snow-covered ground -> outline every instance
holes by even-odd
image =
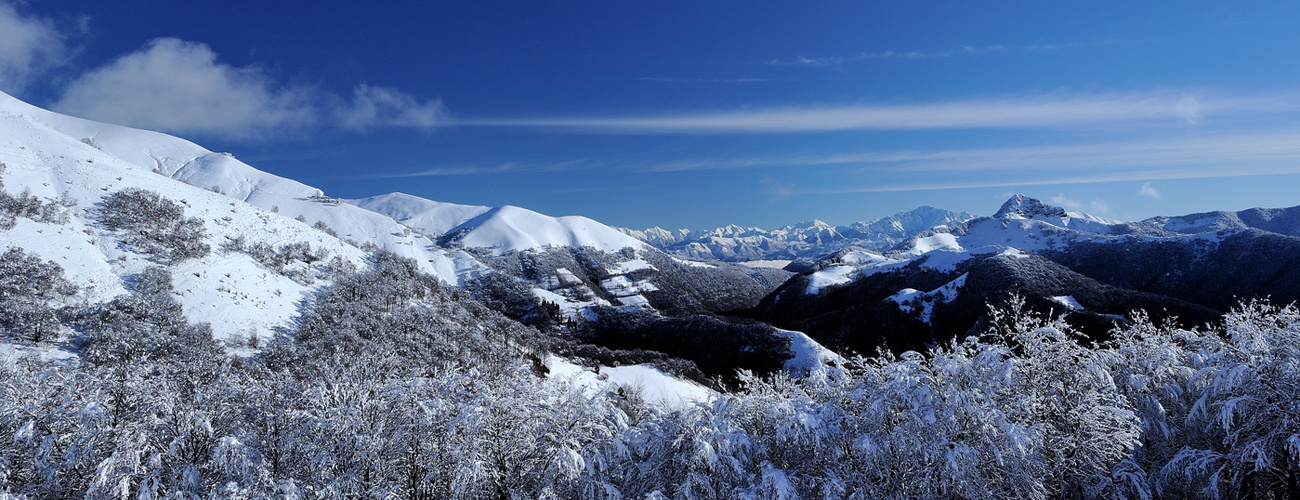
[[[906,312],[916,312],[924,323],[930,323],[934,306],[938,303],[950,302],[956,298],[965,284],[968,274],[964,274],[937,289],[926,292],[906,287],[887,299],[897,303],[900,309]]]
[[[842,357],[826,348],[804,333],[790,330],[777,329],[778,333],[788,336],[791,340],[791,350],[794,356],[785,362],[783,369],[792,375],[798,377],[805,376],[811,371],[825,367],[829,364],[837,364],[843,361]]]
[[[642,397],[647,403],[666,409],[678,408],[684,405],[707,401],[717,394],[713,391],[696,383],[676,378],[648,365],[634,365],[614,367],[600,366],[593,370],[552,355],[546,359],[546,364],[550,371],[549,378],[567,380],[590,391],[615,390],[622,385],[626,390],[639,391]]]
[[[737,262],[739,264],[747,267],[756,268],[760,268],[783,269],[789,265],[793,261],[789,260],[754,260],[750,261]]]

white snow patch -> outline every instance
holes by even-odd
[[[604,390],[614,390],[621,385],[639,391],[646,402],[661,408],[670,409],[680,408],[699,402],[707,402],[717,394],[713,391],[693,382],[676,378],[648,365],[638,365],[611,367],[600,366],[594,370],[585,368],[557,356],[551,355],[546,359],[546,364],[550,370],[548,377],[554,379],[567,379],[593,393]]]
[[[891,259],[875,252],[863,251],[850,251],[840,256],[839,261],[844,264],[849,265],[876,267],[897,262],[897,260]]]
[[[918,312],[921,320],[926,323],[930,323],[931,318],[935,304],[949,302],[957,297],[967,278],[968,274],[963,274],[950,282],[932,291],[924,292],[910,288],[904,288],[888,298],[898,304],[899,308],[905,312]]]
[[[12,366],[22,357],[35,356],[42,362],[60,364],[78,362],[79,358],[77,354],[70,350],[67,346],[45,345],[34,346],[20,343],[6,341],[0,343],[0,364]]]
[[[827,349],[802,332],[788,330],[776,329],[777,333],[788,336],[792,342],[790,348],[794,356],[784,363],[783,369],[795,376],[804,376],[813,370],[822,368],[831,363],[838,363],[843,361],[839,355]]]
[[[647,299],[643,296],[638,294],[639,295],[621,296],[615,298],[622,306],[629,307],[647,309],[652,309],[652,307]]]
[[[633,281],[624,276],[614,276],[601,281],[601,287],[614,296],[619,297],[634,295],[645,292],[655,291],[660,290],[651,281],[647,280]]]
[[[1083,306],[1072,296],[1055,296],[1049,297],[1049,299],[1070,309],[1079,311],[1084,310]]]
[[[964,251],[957,251],[946,249],[939,249],[922,255],[927,259],[921,265],[925,267],[947,272],[954,271],[958,264],[970,258],[971,253]]]
[[[611,274],[627,274],[635,271],[644,270],[658,270],[653,265],[642,259],[635,259],[632,260],[621,262],[615,270],[611,271]]]
[[[754,260],[752,261],[748,261],[738,262],[740,265],[752,268],[760,268],[783,269],[794,261],[788,260]]]
[[[692,267],[711,268],[715,268],[715,265],[697,261],[679,258],[677,257],[671,257],[674,261],[680,264]]]
[[[956,236],[950,233],[934,233],[936,234],[914,240],[912,248],[907,253],[914,255],[919,255],[941,249],[952,251],[963,251],[963,247],[959,244]]]
[[[859,271],[856,267],[844,266],[832,266],[818,271],[809,275],[809,283],[805,293],[809,295],[814,295],[818,294],[823,290],[830,287],[846,284],[852,282],[855,276]]]
[[[455,227],[488,211],[490,207],[483,206],[454,204],[434,201],[402,193],[390,193],[383,195],[355,200],[343,200],[361,207],[391,217],[406,226],[428,235],[439,236]]]

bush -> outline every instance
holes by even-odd
[[[0,329],[6,337],[33,342],[43,342],[51,339],[61,328],[60,311],[49,304],[53,300],[63,301],[77,293],[78,287],[67,281],[62,267],[54,261],[42,261],[36,256],[27,254],[20,248],[11,248],[0,257]]]
[[[77,318],[77,323],[85,333],[79,347],[85,360],[96,365],[117,365],[123,363],[150,360],[185,359],[192,362],[211,361],[222,352],[219,344],[214,341],[210,324],[192,324],[184,317],[182,305],[174,298],[171,272],[164,267],[154,266],[137,275],[133,281],[134,293],[120,296],[109,302],[87,310]]]
[[[126,244],[136,250],[173,263],[193,258],[202,258],[210,252],[210,246],[203,241],[206,237],[206,230],[202,221],[195,217],[185,217],[183,207],[153,191],[134,188],[126,188],[110,196],[104,201],[101,213],[101,220],[108,228],[122,233]]]
[[[0,230],[8,230],[15,226],[17,218],[27,218],[37,222],[53,224],[65,224],[69,221],[71,209],[77,204],[66,192],[60,199],[43,201],[31,194],[29,189],[25,188],[18,196],[14,196],[3,190],[4,184],[0,178]],[[0,161],[0,174],[4,173],[6,165]]]

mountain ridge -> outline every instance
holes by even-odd
[[[805,221],[771,230],[733,225],[704,230],[677,229],[671,230],[655,227],[643,230],[620,228],[616,229],[678,257],[700,260],[715,260],[736,262],[770,260],[816,259],[848,247],[858,247],[876,251],[886,250],[915,233],[935,227],[958,223],[975,217],[969,213],[944,210],[928,206],[923,206],[912,210],[870,220],[855,222],[847,226],[832,226],[819,220]]]

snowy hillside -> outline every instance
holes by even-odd
[[[295,181],[260,171],[239,161],[228,154],[211,152],[191,142],[164,134],[75,118],[43,110],[0,93],[0,114],[4,115],[5,160],[16,168],[47,169],[63,172],[79,164],[96,166],[83,171],[104,177],[127,176],[119,170],[134,172],[130,177],[148,178],[147,174],[165,177],[232,198],[238,206],[242,202],[275,213],[267,216],[289,219],[301,217],[310,225],[320,224],[347,240],[371,243],[403,256],[416,259],[424,270],[452,284],[482,268],[469,254],[439,249],[427,238],[404,231],[402,226],[390,218],[325,196],[320,190]],[[59,179],[69,186],[108,186],[112,183],[93,183],[100,178],[74,179]],[[33,195],[58,197],[60,191],[53,187],[42,190],[33,187]],[[128,186],[131,181],[118,181],[117,188]],[[93,202],[84,193],[79,199]]]
[[[438,202],[402,193],[391,193],[362,199],[344,201],[368,210],[389,216],[405,226],[428,236],[439,236],[464,223],[490,210],[491,207],[472,205],[466,205]]]
[[[577,216],[549,217],[530,210],[512,206],[504,206],[491,209],[463,223],[447,232],[439,241],[448,245],[457,243],[469,247],[488,248],[498,255],[504,252],[544,248],[552,246],[592,247],[602,251],[613,252],[629,247],[636,249],[645,248],[644,243],[586,217]]]
[[[69,281],[81,288],[76,300],[95,304],[125,293],[137,275],[158,261],[124,243],[124,234],[108,229],[98,219],[105,198],[130,187],[164,193],[183,207],[185,216],[199,219],[207,233],[203,242],[213,250],[201,258],[184,260],[171,267],[175,291],[190,321],[211,323],[218,338],[252,335],[266,337],[293,319],[302,301],[321,286],[322,266],[298,263],[298,269],[268,269],[247,253],[221,250],[235,240],[262,243],[276,249],[291,244],[307,244],[316,256],[329,255],[364,267],[366,253],[310,225],[153,172],[154,165],[142,158],[150,151],[160,163],[183,150],[188,143],[158,134],[93,123],[47,113],[0,94],[0,160],[5,166],[3,182],[10,195],[26,190],[39,199],[64,199],[70,206],[68,221],[62,224],[18,218],[14,227],[0,233],[0,246],[20,249],[62,266]],[[112,146],[118,147],[123,156],[114,154]],[[97,138],[105,143],[90,145]]]
[[[788,276],[779,271],[682,263],[610,227],[584,217],[551,217],[513,206],[495,208],[440,203],[398,193],[348,201],[332,198],[305,184],[261,172],[231,157],[171,136],[63,116],[0,95],[0,162],[3,166],[0,223],[0,249],[18,249],[4,261],[11,268],[33,262],[65,279],[76,293],[35,295],[39,314],[51,314],[58,308],[111,316],[140,296],[158,310],[173,310],[191,325],[211,325],[212,337],[244,355],[255,352],[255,345],[302,327],[303,316],[320,296],[333,292],[340,277],[370,265],[372,245],[410,259],[416,267],[448,284],[463,285],[495,273],[470,252],[486,258],[539,260],[550,252],[573,254],[563,265],[578,271],[584,281],[575,288],[565,266],[550,270],[527,294],[525,307],[536,308],[548,303],[564,308],[559,318],[582,319],[582,308],[612,304],[652,313],[656,307],[685,311],[734,309],[751,305],[779,283],[765,276]],[[36,345],[47,346],[46,359],[73,358],[74,344],[84,341],[77,318],[60,318],[53,335],[41,332],[44,319],[22,319],[24,328],[36,323],[38,334],[8,336],[33,343],[4,344],[21,351]],[[474,302],[460,290],[448,293],[460,300]],[[625,365],[620,373],[654,369]]]

